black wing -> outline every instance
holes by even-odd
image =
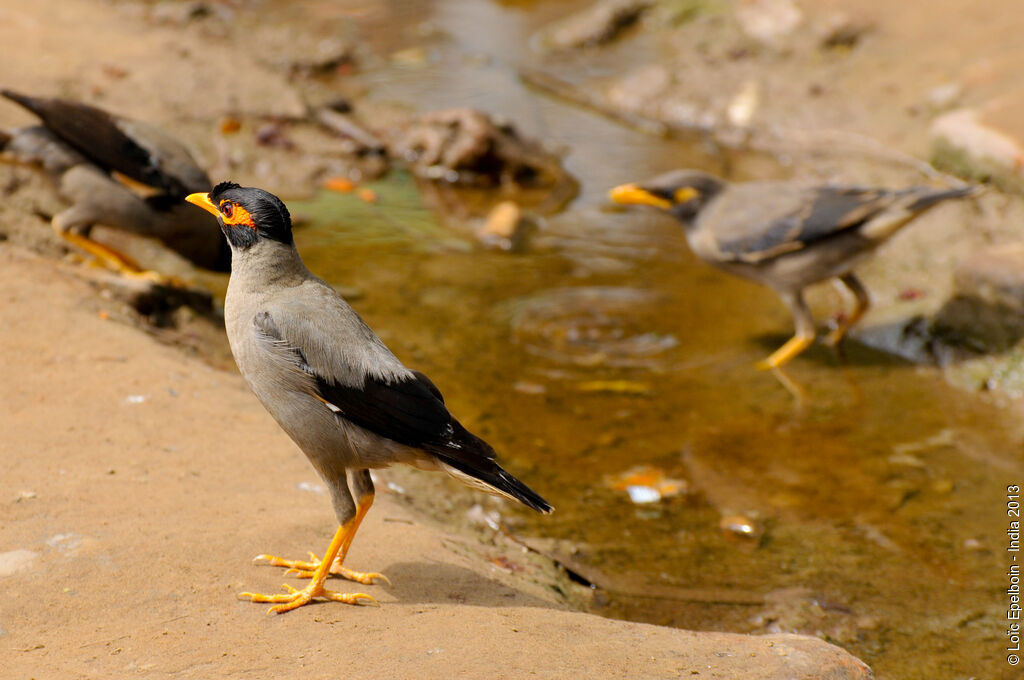
[[[541,512],[550,512],[552,508],[546,501],[497,464],[495,452],[491,446],[465,429],[448,411],[438,388],[422,373],[412,371],[410,376],[387,381],[367,375],[362,386],[342,385],[320,374],[310,366],[300,348],[292,346],[279,330],[268,311],[256,315],[254,322],[260,332],[279,342],[288,344],[295,353],[300,367],[314,379],[318,396],[339,416],[378,435],[410,447],[427,451],[449,466],[502,492]]]
[[[118,172],[133,180],[159,189],[176,198],[183,198],[188,192],[180,180],[162,171],[150,153],[121,129],[116,118],[103,110],[82,103],[53,98],[30,97],[6,89],[0,91],[3,96],[21,105],[39,117],[47,128],[63,141],[106,170]]]

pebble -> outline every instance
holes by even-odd
[[[0,553],[0,576],[7,576],[29,568],[32,564],[40,555],[38,552],[24,549],[16,550]]]

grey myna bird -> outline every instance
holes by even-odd
[[[849,186],[803,184],[795,181],[769,181],[730,183],[707,173],[691,170],[669,172],[644,183],[621,185],[610,190],[610,199],[616,203],[650,205],[668,212],[683,224],[688,242],[695,255],[714,266],[762,284],[776,291],[793,313],[796,335],[756,366],[762,370],[782,366],[809,346],[816,337],[815,323],[804,300],[804,289],[812,284],[835,276],[855,295],[856,305],[851,313],[833,329],[826,341],[835,345],[869,308],[869,293],[851,269],[911,220],[940,202],[973,194],[977,187],[945,189],[917,187],[895,190]]]
[[[343,566],[348,549],[373,499],[374,487],[368,470],[402,462],[423,469],[442,470],[474,487],[514,499],[540,512],[551,512],[552,506],[497,464],[493,448],[465,429],[448,411],[438,388],[423,374],[406,368],[338,294],[305,267],[293,242],[289,212],[278,198],[260,189],[221,182],[209,193],[192,194],[186,199],[216,216],[232,250],[232,268],[225,304],[225,321],[231,349],[241,374],[262,404],[306,455],[327,486],[340,526],[322,559],[292,561],[264,555],[259,557],[313,579],[307,588],[276,595],[241,593],[253,601],[279,603],[269,611],[280,613],[301,606],[317,596],[352,604],[374,600],[364,593],[346,594],[323,589],[323,583],[330,573],[368,585],[380,574],[354,572]]]
[[[14,129],[0,138],[0,159],[40,168],[47,174],[70,207],[52,218],[52,224],[60,236],[124,273],[141,273],[141,269],[128,256],[89,238],[90,229],[97,224],[157,239],[198,267],[220,272],[230,271],[230,249],[221,236],[215,220],[183,202],[188,194],[207,189],[212,182],[179,141],[149,124],[117,116],[97,108],[69,100],[26,96],[4,89],[0,94],[38,115],[43,125]]]

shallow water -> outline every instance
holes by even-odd
[[[520,533],[599,586],[593,607],[607,615],[699,629],[816,633],[866,659],[883,678],[998,677],[1009,671],[1004,659],[1006,541],[1005,486],[1024,480],[1023,429],[1010,406],[948,387],[936,370],[912,365],[851,342],[842,357],[818,344],[792,363],[783,381],[752,366],[786,339],[792,321],[772,293],[713,270],[693,258],[672,221],[646,212],[612,213],[603,209],[607,187],[683,165],[745,177],[781,171],[766,158],[711,156],[698,144],[655,139],[532,92],[518,81],[514,65],[531,57],[527,37],[549,16],[564,12],[575,3],[406,3],[363,16],[360,26],[379,55],[423,42],[427,59],[415,66],[383,59],[362,76],[372,98],[409,102],[424,110],[464,104],[503,114],[525,132],[566,146],[566,166],[581,182],[581,193],[565,213],[546,218],[525,253],[482,250],[464,224],[433,212],[409,176],[398,172],[374,186],[381,198],[375,206],[335,193],[292,204],[293,212],[312,218],[295,236],[311,269],[351,293],[354,305],[402,359],[434,378],[456,414],[497,448],[504,463],[559,508],[551,517],[536,517],[506,505]],[[681,487],[675,496],[639,505],[608,479],[640,465],[652,466]]]

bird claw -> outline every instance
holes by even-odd
[[[266,554],[260,554],[253,558],[253,562],[257,564],[265,563],[270,566],[286,567],[285,575],[293,575],[301,579],[308,579],[313,577],[321,562],[318,556],[310,552],[310,561],[288,560]],[[375,572],[358,572],[334,562],[329,570],[329,574],[365,585],[374,585],[377,581],[391,585],[390,580],[385,575]]]
[[[333,601],[362,606],[380,606],[376,599],[366,593],[344,593],[328,590],[311,585],[305,589],[299,590],[287,584],[283,584],[286,593],[269,595],[247,592],[238,593],[239,599],[247,599],[252,602],[275,603],[272,607],[268,608],[267,614],[280,614],[295,609],[311,602],[314,598],[319,597]]]

